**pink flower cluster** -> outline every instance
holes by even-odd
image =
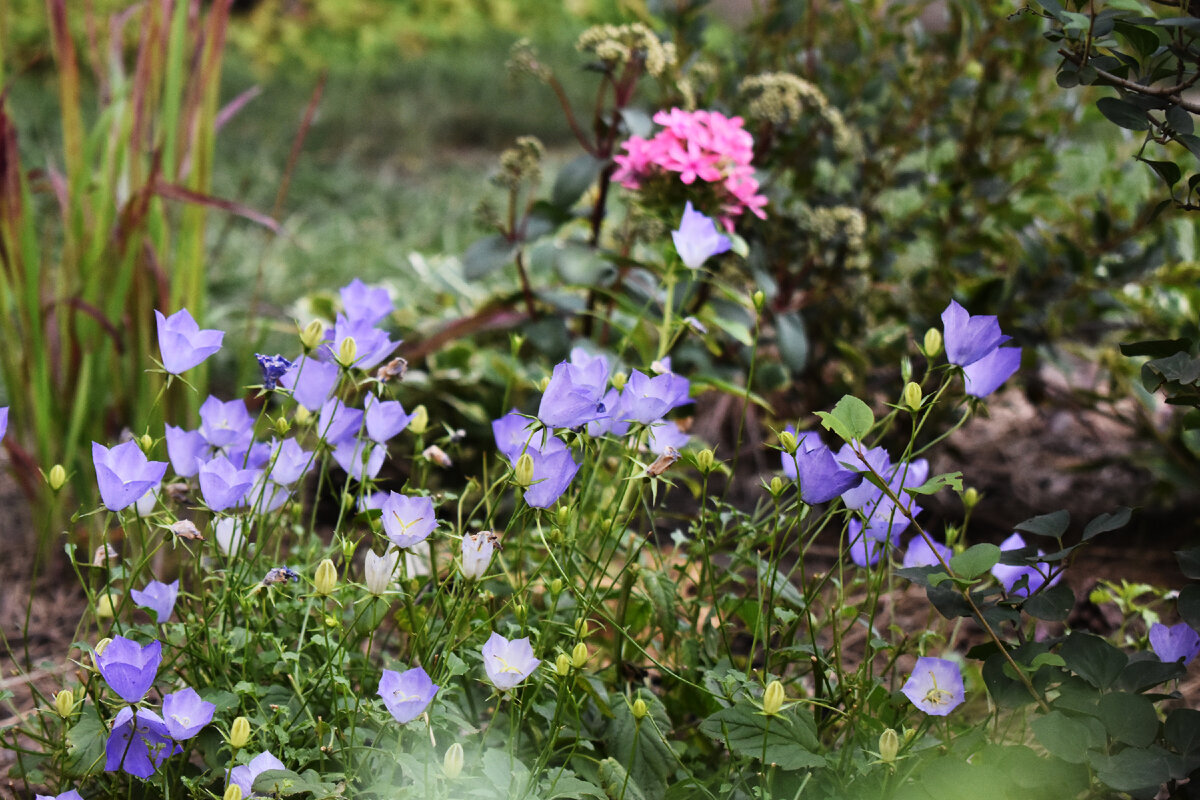
[[[698,179],[718,186],[722,224],[730,231],[733,227],[733,218],[748,210],[760,218],[765,218],[766,197],[758,193],[759,185],[752,172],[753,138],[744,128],[741,117],[729,118],[718,112],[702,110],[690,112],[675,107],[669,111],[659,111],[652,119],[664,128],[650,139],[634,136],[622,145],[628,153],[614,156],[618,169],[612,177],[627,189],[640,189],[645,180],[666,173],[678,173],[680,182],[689,186]]]

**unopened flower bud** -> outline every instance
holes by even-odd
[[[978,502],[980,498],[979,492],[973,487],[968,487],[961,495],[964,507],[968,510],[972,509]]]
[[[414,435],[421,436],[427,431],[429,422],[429,416],[425,405],[418,405],[413,412],[408,428]]]
[[[277,434],[282,437],[288,433],[291,427],[290,424],[285,417],[280,416],[275,420],[274,427]]]
[[[443,764],[443,771],[447,779],[453,780],[461,774],[464,763],[464,752],[460,743],[455,742],[450,745],[445,754]]]
[[[695,454],[695,462],[698,469],[704,473],[708,473],[712,471],[715,461],[714,453],[710,448],[706,448]]]
[[[571,667],[571,658],[565,654],[559,654],[555,661],[555,669],[557,674],[561,677],[565,677],[569,674]]]
[[[67,477],[65,469],[61,464],[55,464],[48,472],[46,478],[49,488],[54,492],[58,492],[65,484]]]
[[[639,697],[631,705],[631,712],[635,720],[643,720],[649,713],[649,708],[645,701]]]
[[[571,509],[565,505],[563,506],[559,506],[555,513],[555,519],[557,527],[562,528],[566,528],[571,519]]]
[[[581,617],[575,621],[574,625],[576,634],[581,639],[586,639],[590,634],[590,627],[587,619]]]
[[[72,714],[75,703],[73,692],[64,689],[58,692],[54,698],[54,707],[59,716],[65,719],[69,718]]]
[[[513,482],[521,487],[528,487],[533,483],[534,463],[532,457],[529,453],[523,453],[518,459],[514,468]]]
[[[761,289],[760,290],[756,290],[752,296],[752,299],[755,310],[761,312],[765,303],[765,295]]]
[[[318,595],[329,595],[337,585],[337,571],[335,566],[331,559],[326,558],[320,562],[315,572],[314,579],[314,589]]]
[[[796,452],[797,444],[796,436],[791,432],[786,430],[779,433],[779,439],[781,447],[789,454],[793,454]]]
[[[312,418],[312,414],[305,406],[298,406],[295,410],[293,419],[296,425],[300,426],[304,426],[310,422]]]
[[[514,616],[517,618],[518,622],[524,622],[528,609],[523,603],[516,603],[513,607]]]
[[[384,555],[380,556],[371,551],[367,552],[364,565],[365,585],[370,594],[378,596],[385,594],[391,589],[396,568],[399,558],[398,551],[390,549]]]
[[[555,578],[550,582],[549,587],[550,593],[556,596],[562,592],[563,588],[563,581],[559,578]]]
[[[776,680],[770,683],[766,688],[763,698],[763,713],[770,716],[778,714],[782,708],[786,698],[786,694],[780,681]]]
[[[154,439],[148,433],[143,435],[138,439],[139,446],[143,452],[149,454],[154,444]]]
[[[113,640],[109,637],[105,637],[99,641],[93,649],[94,655],[101,656],[108,646]]]
[[[338,357],[338,362],[343,366],[348,368],[352,366],[357,358],[357,344],[354,337],[348,336],[344,338],[339,346]]]
[[[222,800],[243,800],[244,796],[243,791],[239,785],[235,783],[230,783],[225,790],[223,795]]]
[[[95,612],[96,617],[100,619],[105,619],[114,617],[115,613],[115,602],[110,594],[104,594],[97,597]]]
[[[627,381],[627,377],[625,373],[621,372],[615,372],[611,379],[611,383],[614,389],[618,391],[622,391]]]
[[[577,668],[582,668],[586,664],[590,657],[586,644],[582,642],[578,642],[574,647],[571,654],[572,664]]]
[[[935,328],[931,328],[925,333],[923,345],[923,350],[926,357],[931,358],[935,357],[941,352],[943,341],[941,331]]]
[[[921,406],[923,395],[921,387],[915,382],[910,382],[906,384],[903,393],[903,405],[913,411],[919,410]]]
[[[356,504],[356,500],[354,494],[348,491],[342,493],[342,498],[341,496],[343,510],[352,511]]]
[[[231,747],[235,749],[242,749],[248,744],[251,731],[248,719],[243,716],[238,716],[232,724],[228,741]]]
[[[306,353],[312,351],[323,341],[324,335],[324,324],[319,320],[314,319],[306,326],[301,334],[301,343]]]
[[[900,745],[899,736],[894,729],[888,727],[880,736],[878,742],[878,746],[880,761],[887,764],[895,762],[898,754]]]
[[[917,734],[917,730],[912,728],[906,728],[903,732],[904,738],[904,742],[906,745],[911,743],[915,739]]]
[[[540,392],[544,392],[548,386],[550,381],[550,376],[545,376],[538,382],[538,389]]]
[[[769,490],[771,494],[776,496],[782,493],[784,488],[784,484],[781,478],[775,475],[772,479],[769,485]]]
[[[971,80],[976,81],[980,80],[984,74],[984,69],[981,63],[975,59],[970,59],[964,66],[963,71],[963,75]]]

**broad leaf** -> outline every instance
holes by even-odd
[[[741,702],[736,705],[719,711],[706,719],[701,725],[701,731],[713,738],[724,741],[733,753],[775,764],[784,769],[799,769],[823,766],[826,759],[815,752],[820,748],[815,722],[809,713],[795,708],[771,717],[761,714],[747,702]]]

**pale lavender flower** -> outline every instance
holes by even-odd
[[[154,486],[139,498],[134,504],[135,513],[140,517],[148,517],[154,510],[158,503],[161,485],[161,482]]]
[[[223,402],[211,394],[200,407],[201,424],[199,430],[204,439],[216,449],[248,444],[253,438],[253,420],[242,399]]]
[[[608,380],[607,361],[602,357],[596,357],[579,366],[565,361],[555,366],[550,380],[541,398],[537,416],[546,426],[554,428],[574,428],[605,417],[610,411],[602,403]]]
[[[249,442],[228,448],[227,453],[230,462],[240,469],[259,470],[263,469],[270,460],[272,452],[271,444],[264,442]]]
[[[578,471],[580,465],[575,462],[570,449],[556,438],[547,439],[547,445],[545,449],[528,448],[526,452],[530,455],[534,466],[531,484],[524,493],[524,499],[531,508],[547,508],[554,504],[565,491]]]
[[[965,392],[970,395],[981,398],[990,394],[1006,381],[1019,368],[1022,354],[1021,348],[1009,347],[998,348],[964,368]]]
[[[216,707],[213,703],[205,701],[191,688],[185,688],[179,691],[165,695],[163,699],[164,723],[171,738],[178,742],[192,738],[206,725],[211,722]]]
[[[525,450],[527,446],[535,446],[554,438],[545,430],[537,431],[532,427],[537,423],[519,414],[515,409],[491,424],[497,448],[505,458],[514,463]]]
[[[214,524],[214,538],[219,550],[226,556],[235,555],[240,551],[245,541],[248,526],[244,518],[223,516],[217,519]]]
[[[529,637],[510,641],[494,631],[483,647],[482,652],[485,670],[489,679],[497,689],[503,692],[511,690],[528,678],[541,662],[534,657]]]
[[[134,589],[129,592],[136,605],[153,611],[159,624],[163,624],[170,618],[179,593],[179,580],[167,584],[156,580],[149,582],[143,590]]]
[[[377,325],[390,315],[393,309],[393,303],[386,288],[371,288],[357,278],[339,291],[346,317],[351,320],[363,322],[373,326]]]
[[[660,455],[666,452],[667,448],[684,449],[692,437],[673,422],[664,421],[655,423],[650,426],[647,446],[651,452]]]
[[[952,364],[965,367],[988,355],[1011,337],[1002,335],[997,317],[988,315],[971,315],[955,301],[953,299],[942,314],[945,347],[948,361]]]
[[[850,444],[843,445],[835,455],[836,462],[865,475],[868,471],[873,471],[884,478],[888,475],[891,467],[890,456],[884,448],[877,447],[866,450],[861,458]],[[843,502],[848,508],[856,510],[861,509],[869,503],[876,502],[883,494],[882,490],[872,483],[864,479],[860,484],[842,493]]]
[[[1185,667],[1200,653],[1200,634],[1184,621],[1169,627],[1160,623],[1154,623],[1149,630],[1149,642],[1154,652],[1162,662],[1167,663],[1182,661]]]
[[[943,561],[948,563],[953,554],[950,548],[936,541],[932,541],[932,548],[923,536],[919,534],[910,541],[905,553],[902,564],[903,568],[909,568],[923,566],[941,566],[935,553],[941,556]]]
[[[698,269],[710,257],[728,251],[732,244],[728,237],[718,233],[715,223],[702,213],[695,211],[690,201],[687,201],[679,229],[672,232],[673,241],[680,258],[689,269]]]
[[[0,407],[0,440],[2,440],[6,434],[8,425],[9,411],[11,407]]]
[[[256,477],[254,470],[240,470],[224,456],[218,456],[199,468],[199,483],[205,503],[211,510],[218,511],[242,505]]]
[[[271,480],[264,471],[253,471],[256,476],[246,496],[246,504],[253,513],[261,515],[275,511],[282,507],[291,497],[290,489]]]
[[[945,716],[965,700],[965,691],[959,667],[952,661],[931,657],[919,657],[910,677],[901,690],[918,709],[932,716]]]
[[[860,474],[842,466],[835,457],[831,449],[822,442],[818,434],[808,431],[797,435],[793,427],[789,425],[785,430],[796,436],[796,450],[794,455],[785,451],[781,454],[783,473],[788,477],[798,481],[802,501],[810,505],[826,502],[858,486],[864,480]]]
[[[35,800],[83,800],[82,796],[77,792],[79,791],[72,789],[54,796],[50,796],[38,794],[35,795]],[[2,438],[2,434],[0,434],[0,438]]]
[[[320,409],[333,393],[339,378],[339,369],[335,363],[322,361],[301,355],[279,379],[279,385],[291,392],[296,402],[310,411],[314,412]]]
[[[333,329],[327,333],[326,343],[317,354],[322,357],[337,360],[343,341],[348,338],[354,338],[357,353],[351,367],[368,371],[378,365],[392,353],[402,342],[390,340],[387,333],[365,319],[353,320],[338,314]]]
[[[1061,572],[1049,580],[1050,567],[1044,563],[1015,565],[1011,564],[998,563],[991,568],[992,573],[1008,593],[1017,597],[1025,597],[1036,592],[1044,586],[1051,586],[1057,583],[1061,577]],[[1001,552],[1022,550],[1027,546],[1019,533],[1014,533],[1000,545]],[[1039,549],[1036,554],[1040,556],[1044,553]]]
[[[154,682],[162,657],[161,642],[155,640],[144,647],[125,637],[116,636],[102,652],[94,656],[96,667],[111,689],[129,704],[141,701]]]
[[[438,525],[431,498],[427,496],[410,497],[392,491],[382,505],[382,525],[386,535],[399,548],[408,548],[427,538]]]
[[[376,478],[387,455],[387,447],[363,439],[347,438],[337,444],[332,454],[334,459],[345,472],[358,481]]]
[[[243,797],[248,798],[253,796],[253,784],[259,775],[270,770],[285,770],[286,766],[269,752],[263,752],[251,760],[248,764],[235,767],[230,771],[228,783],[237,785],[242,791]]]
[[[106,757],[105,770],[110,772],[119,770],[144,779],[149,778],[166,758],[181,750],[169,736],[167,727],[162,718],[150,710],[125,707],[118,712],[105,746]]]
[[[391,670],[383,670],[378,692],[389,712],[398,723],[405,724],[415,719],[425,712],[439,688],[422,668],[415,667],[402,673]]]
[[[167,424],[165,428],[165,436],[170,463],[175,474],[181,477],[194,477],[199,469],[199,464],[206,460],[209,444],[199,430],[190,431]]]
[[[224,333],[218,330],[201,330],[186,308],[166,318],[160,311],[155,310],[159,343],[163,365],[167,372],[178,375],[202,362],[220,349]]]
[[[119,511],[131,505],[162,481],[167,466],[166,462],[149,461],[136,442],[131,440],[109,449],[93,441],[93,462],[96,472],[98,486],[104,506],[111,511]]]
[[[659,420],[672,409],[691,403],[689,396],[690,384],[687,379],[669,372],[658,375],[652,378],[635,369],[630,375],[622,391],[619,418],[648,424]]]
[[[368,394],[365,403],[365,423],[367,435],[372,441],[383,444],[407,428],[412,419],[412,415],[406,413],[401,403],[397,401],[381,401],[372,394]]]
[[[270,479],[279,484],[287,486],[296,482],[307,472],[313,461],[313,453],[302,449],[299,443],[294,439],[286,439],[274,448],[272,454],[273,463],[270,468]]]
[[[349,407],[339,399],[331,398],[324,403],[317,421],[317,434],[329,444],[336,445],[357,437],[363,422],[363,414],[361,410]]]

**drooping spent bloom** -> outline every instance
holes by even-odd
[[[428,707],[439,688],[422,668],[414,667],[402,673],[391,670],[383,670],[378,691],[387,709],[396,721],[402,724],[410,722],[422,714]]]
[[[923,536],[919,534],[909,542],[901,567],[908,568],[923,566],[940,566],[937,555],[941,556],[943,562],[948,563],[953,554],[950,548],[936,541],[932,541],[932,548]]]
[[[668,371],[652,378],[637,370],[633,370],[621,394],[620,419],[649,424],[659,420],[672,409],[691,403],[689,380]]]
[[[602,402],[608,382],[608,368],[606,359],[599,356],[582,365],[564,361],[556,365],[540,401],[537,417],[547,426],[553,428],[574,428],[605,417],[611,412]]]
[[[688,269],[697,270],[710,257],[726,252],[730,249],[731,243],[728,237],[718,233],[715,223],[702,213],[694,210],[691,201],[687,201],[679,229],[671,232],[675,247],[682,261]]]
[[[528,678],[541,662],[533,656],[533,651],[528,637],[510,641],[494,631],[483,647],[482,652],[485,670],[489,679],[499,691],[509,691]]]
[[[292,366],[293,362],[278,354],[272,355],[254,354],[259,363],[263,382],[263,389],[273,390],[283,376]]]
[[[283,770],[287,767],[278,759],[269,752],[264,751],[252,759],[248,764],[239,766],[232,769],[229,775],[229,784],[236,785],[241,789],[244,797],[248,798],[253,796],[253,784],[259,775],[270,770]]]
[[[1185,667],[1200,653],[1200,634],[1184,621],[1169,627],[1160,623],[1154,623],[1149,630],[1149,642],[1154,652],[1162,662],[1167,663],[1182,661]]]
[[[201,424],[199,430],[204,439],[214,448],[226,448],[242,445],[248,445],[253,438],[253,420],[243,400],[235,400],[224,402],[210,395],[200,407]]]
[[[105,770],[110,772],[120,770],[143,779],[150,778],[166,758],[181,750],[169,736],[168,729],[161,717],[149,710],[124,707],[118,712],[105,746],[106,759]]]
[[[392,491],[382,505],[382,525],[386,535],[399,548],[408,548],[427,538],[438,525],[431,498],[427,496],[410,497]]]
[[[917,708],[930,715],[937,716],[945,716],[965,700],[965,692],[960,669],[953,661],[931,657],[919,657],[910,677],[901,690]]]
[[[862,475],[841,465],[829,447],[822,442],[818,434],[810,431],[796,435],[793,427],[789,425],[786,430],[796,436],[796,450],[794,455],[783,451],[781,456],[783,471],[786,476],[799,481],[801,500],[810,505],[826,502],[858,486],[863,480]]]
[[[998,563],[990,569],[993,575],[1011,596],[1026,597],[1042,588],[1056,584],[1061,577],[1061,572],[1050,578],[1050,566],[1044,563],[1026,564],[1014,564]],[[1014,533],[999,545],[1002,552],[1023,550],[1026,546],[1024,539],[1018,533]],[[1036,554],[1040,556],[1044,553],[1039,549]]]
[[[262,581],[262,585],[276,585],[290,581],[294,583],[301,581],[298,573],[286,566],[272,568],[267,572]]]
[[[364,420],[368,437],[373,441],[380,444],[385,444],[392,438],[404,430],[409,424],[412,419],[412,415],[406,413],[400,401],[381,401],[372,394],[368,394],[364,406]]]
[[[178,375],[202,362],[221,348],[224,332],[210,329],[201,330],[187,309],[181,309],[169,317],[165,317],[159,310],[155,311],[159,344],[163,365],[167,372]]]
[[[364,581],[368,592],[379,597],[391,590],[393,581],[400,554],[398,550],[390,548],[382,555],[376,555],[373,551],[367,550],[364,565]]]
[[[102,652],[94,656],[95,665],[110,688],[129,704],[141,701],[153,684],[162,658],[162,644],[156,639],[144,647],[122,636],[115,636]]]
[[[356,277],[352,282],[339,290],[345,315],[351,321],[362,321],[373,326],[383,321],[393,311],[393,303],[387,290],[381,287],[373,288],[369,287]]]
[[[296,402],[310,411],[314,412],[322,408],[333,392],[339,379],[339,370],[336,363],[320,361],[306,356],[299,356],[293,364],[279,379],[278,385],[291,392]]]
[[[143,590],[134,589],[130,591],[130,595],[139,606],[153,611],[159,624],[165,623],[170,617],[179,592],[179,579],[169,584],[158,581],[150,581]]]
[[[226,456],[220,455],[201,466],[198,471],[200,488],[206,505],[215,512],[242,505],[257,476],[253,470],[242,470],[237,468]]]
[[[463,536],[462,545],[461,569],[463,576],[469,580],[479,580],[485,575],[492,559],[498,537],[493,532],[483,531],[478,533]]]
[[[988,315],[971,315],[952,299],[942,315],[946,353],[949,362],[963,368],[966,379],[966,393],[976,397],[983,397],[991,393],[1013,374],[1019,366],[1021,355],[1021,348],[1000,348],[1011,338],[1002,334],[996,317]]]
[[[241,549],[245,541],[245,531],[247,524],[245,520],[239,517],[232,517],[222,516],[214,524],[214,539],[220,552],[227,556],[237,554]]]
[[[151,489],[158,485],[165,474],[167,462],[149,461],[136,442],[132,440],[109,448],[94,442],[92,446],[93,462],[96,472],[98,486],[104,506],[111,511],[119,511],[134,503]]]
[[[203,700],[195,690],[188,686],[181,690],[165,695],[163,699],[164,723],[171,738],[177,741],[187,740],[195,736],[203,727],[211,722],[216,707],[213,703]]]

